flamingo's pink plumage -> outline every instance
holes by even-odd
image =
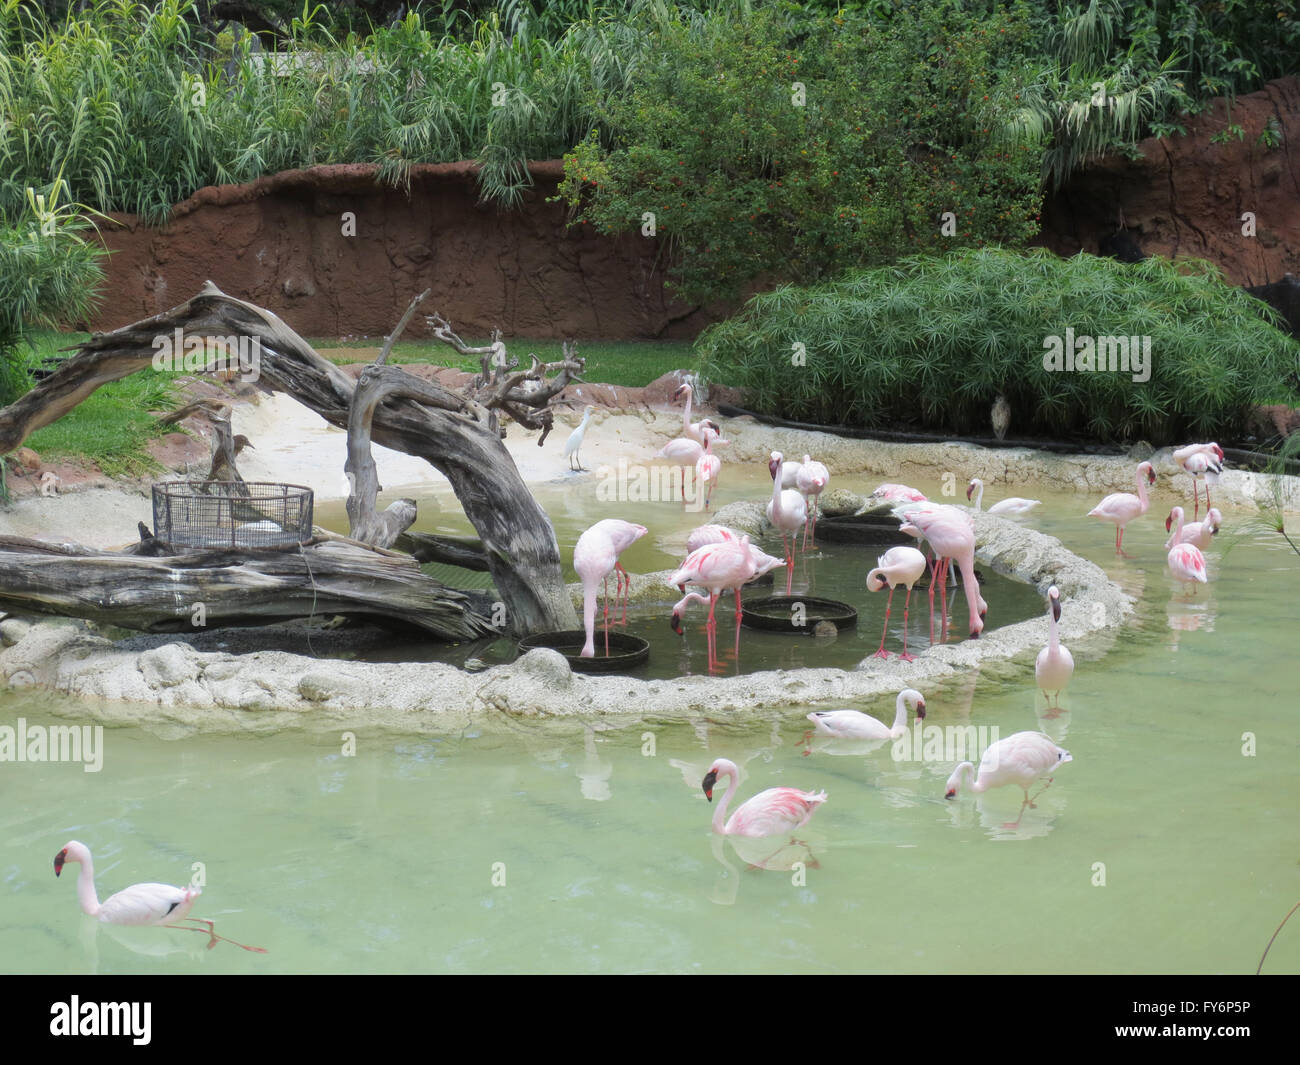
[[[795,831],[809,821],[819,805],[828,799],[825,791],[815,793],[788,787],[770,788],[749,799],[727,819],[728,806],[738,786],[738,768],[732,761],[722,758],[715,760],[702,782],[702,790],[711,802],[718,777],[729,776],[729,783],[712,819],[714,831],[722,834],[758,838],[781,835]]]
[[[616,597],[622,597],[625,577],[630,586],[630,579],[618,560],[620,553],[647,532],[646,527],[618,519],[605,519],[594,524],[580,536],[574,550],[573,565],[582,582],[584,591],[584,625],[586,638],[580,657],[594,657],[594,620],[597,584],[606,583],[610,571],[616,571]],[[605,617],[608,622],[608,605],[606,601]]]
[[[1151,463],[1143,461],[1135,470],[1135,478],[1138,494],[1126,493],[1111,493],[1087,514],[1116,524],[1116,554],[1127,555],[1122,549],[1122,538],[1126,525],[1135,518],[1145,513],[1150,505],[1146,485],[1155,483],[1155,474]]]

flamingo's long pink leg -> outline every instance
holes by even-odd
[[[187,917],[181,920],[194,921],[206,927],[199,928],[181,924],[167,924],[162,926],[175,929],[202,932],[209,935],[208,949],[213,949],[218,941],[226,942],[250,952],[265,953],[269,952],[264,948],[242,944],[233,940],[215,933],[213,921],[207,919]]]
[[[892,603],[892,596],[894,593],[894,588],[891,584],[889,594],[880,647],[873,657],[877,657],[887,661],[890,655],[884,649],[884,643],[886,638]]]
[[[939,563],[939,556],[933,555],[931,562],[931,578],[929,588],[929,608],[930,616],[929,639],[932,646],[934,643],[934,603],[935,587],[938,579]]]
[[[787,597],[791,595],[794,563],[794,537],[791,535],[789,544],[786,543],[787,538],[785,533],[782,533],[783,544],[786,548],[787,572]]]
[[[622,568],[621,562],[616,562],[615,567],[616,573],[621,575],[618,579],[620,580],[623,609],[621,624],[626,625],[627,621],[627,610],[630,598],[630,575],[623,566]]]
[[[950,559],[945,557],[941,561],[939,567],[939,579],[941,606],[941,641],[946,643],[948,632],[948,617],[946,603],[946,586]]]
[[[907,637],[908,615],[908,609],[910,605],[910,596],[912,593],[912,587],[908,585],[905,602],[904,619],[903,653],[900,657],[904,661],[910,662],[916,660],[907,652]]]

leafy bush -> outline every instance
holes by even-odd
[[[627,93],[592,102],[609,136],[594,131],[566,159],[566,175],[559,194],[578,210],[578,221],[607,234],[642,229],[649,222],[670,247],[674,282],[686,298],[699,301],[731,296],[770,276],[816,281],[850,267],[890,262],[907,251],[1025,240],[1037,230],[1039,154],[1004,138],[995,114],[1014,105],[1028,23],[1006,12],[976,18],[947,3],[904,8],[887,29],[855,16],[811,18],[796,11],[765,8],[744,19],[679,18],[653,27],[654,42]],[[955,232],[940,232],[944,211],[955,214]]]
[[[989,412],[996,395],[1004,393],[1013,409],[1013,432],[1164,443],[1193,438],[1234,438],[1255,404],[1272,401],[1300,358],[1300,345],[1267,321],[1268,307],[1226,282],[1210,263],[1149,259],[1134,265],[1084,255],[1062,260],[1040,248],[1024,255],[1000,249],[965,250],[941,258],[911,257],[891,267],[860,271],[811,289],[788,286],[752,298],[738,315],[707,330],[696,343],[709,379],[745,388],[753,408],[793,419],[822,423],[989,435]],[[1069,327],[1076,337],[1150,336],[1149,381],[1134,380],[1141,372],[1050,371],[1046,337],[1065,337]]]
[[[40,191],[27,188],[24,209],[11,221],[0,222],[0,405],[6,405],[29,388],[27,364],[19,344],[34,325],[52,325],[87,314],[93,305],[95,288],[104,278],[100,262],[105,253],[101,247],[86,240],[82,234],[91,224],[75,207],[59,201],[67,186],[60,180]]]

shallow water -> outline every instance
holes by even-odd
[[[356,728],[356,755],[344,756],[339,733],[161,740],[135,727],[106,730],[102,772],[65,764],[0,763],[0,969],[11,972],[444,972],[511,971],[1253,972],[1269,935],[1297,898],[1297,747],[1294,603],[1300,595],[1300,559],[1273,533],[1238,531],[1249,514],[1232,510],[1210,556],[1211,584],[1185,601],[1164,572],[1162,508],[1179,501],[1161,485],[1151,512],[1125,534],[1133,560],[1115,560],[1110,528],[1082,516],[1096,500],[1028,491],[1046,501],[1031,522],[1103,565],[1139,600],[1139,615],[1101,656],[1105,640],[1074,648],[1077,668],[1060,716],[1048,719],[1033,685],[1032,654],[925,689],[931,725],[973,724],[1009,733],[1043,727],[1074,756],[1013,830],[1021,796],[1015,787],[947,802],[941,798],[952,760],[895,761],[888,745],[869,753],[803,752],[804,712],[758,713],[746,728],[696,722],[590,730],[577,723],[519,723],[514,734],[396,735]],[[217,919],[220,933],[270,950],[260,957],[177,930],[115,930],[83,924],[70,875],[52,876],[53,854],[71,837],[92,847],[102,896],[136,881],[184,882],[202,861],[207,880],[199,913]],[[829,800],[799,836],[809,849],[746,856],[806,868],[748,870],[730,842],[713,837],[700,781],[714,756],[742,765],[740,800],[774,784],[828,790]],[[1265,972],[1300,972],[1300,928],[1290,923],[1271,949]],[[41,699],[0,695],[0,724],[52,722]],[[661,568],[680,555],[653,543],[626,561],[631,570]],[[580,528],[604,515],[573,498],[556,524]],[[889,720],[892,698],[859,707]],[[874,484],[844,477],[845,487],[868,491]]]

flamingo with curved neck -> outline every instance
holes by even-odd
[[[95,889],[93,861],[89,848],[76,840],[68,842],[54,857],[55,876],[59,877],[66,863],[77,863],[82,866],[77,883],[77,893],[82,912],[107,924],[135,926],[159,926],[208,933],[210,950],[220,940],[252,952],[267,953],[264,948],[244,945],[216,934],[212,920],[188,917],[201,891],[196,887],[181,888],[157,883],[140,883],[121,890],[100,903]],[[206,927],[200,928],[178,922],[191,921]]]
[[[869,572],[866,579],[868,591],[877,592],[887,586],[890,588],[880,646],[874,656],[887,660],[889,656],[884,647],[892,605],[892,596],[897,586],[903,584],[907,590],[904,611],[903,650],[900,658],[904,661],[914,661],[914,657],[907,652],[907,637],[908,615],[913,586],[926,571],[926,560],[922,552],[912,547],[899,546],[890,549],[878,559],[878,566]]]
[[[759,838],[791,833],[806,824],[811,818],[819,805],[828,799],[825,790],[816,793],[788,787],[769,788],[746,801],[728,819],[727,814],[730,801],[738,787],[738,767],[728,759],[720,758],[713,762],[701,785],[706,797],[712,803],[714,786],[720,776],[730,777],[728,786],[712,817],[712,829],[720,834]]]
[[[1137,466],[1135,473],[1137,493],[1111,493],[1087,514],[1116,524],[1116,553],[1125,557],[1132,557],[1122,550],[1122,538],[1126,525],[1135,518],[1147,512],[1149,505],[1147,485],[1155,483],[1156,477],[1151,462],[1145,461]]]
[[[924,720],[926,707],[923,695],[917,690],[908,688],[900,692],[896,699],[896,712],[892,726],[888,726],[878,719],[864,713],[849,709],[813,712],[807,715],[807,719],[812,722],[817,733],[841,739],[868,740],[898,740],[906,734],[909,707],[914,709],[918,721]],[[813,734],[809,732],[805,737],[804,743]]]
[[[1017,497],[1009,497],[990,506],[988,513],[996,515],[1018,515],[1027,513],[1035,507],[1041,504],[1041,501]],[[977,514],[981,512],[982,499],[984,492],[984,482],[979,477],[971,479],[968,485],[967,497],[969,501],[973,491],[975,495],[974,506]]]
[[[1201,521],[1184,524],[1185,513],[1182,507],[1176,505],[1171,511],[1166,521],[1167,533],[1174,526],[1172,534],[1164,546],[1167,551],[1181,543],[1189,543],[1203,551],[1209,547],[1213,536],[1218,533],[1222,523],[1222,515],[1218,508],[1210,508],[1207,512],[1207,518]]]

